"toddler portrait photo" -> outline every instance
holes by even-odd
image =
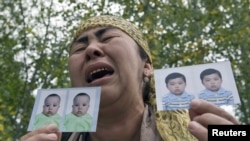
[[[173,68],[162,69],[158,69],[154,71],[155,75],[156,97],[157,101],[157,108],[159,111],[166,110],[189,109],[190,101],[194,99],[202,99],[212,103],[218,106],[233,105],[240,104],[240,99],[231,67],[230,61],[225,61],[223,62],[213,63],[196,65],[179,67]]]

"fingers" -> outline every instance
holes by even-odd
[[[200,141],[207,141],[208,139],[208,131],[207,129],[208,125],[226,125],[239,124],[239,123],[231,114],[227,112],[223,109],[213,104],[203,100],[197,99],[193,100],[192,100],[190,104],[189,114],[191,119],[191,121],[188,126],[189,131]]]
[[[230,124],[232,125],[233,123],[229,121],[224,118],[221,117],[214,114],[208,113],[206,113],[199,116],[194,117],[193,119],[194,120],[190,122],[188,126],[189,131],[200,141],[207,141],[208,136],[208,132],[207,127],[209,125],[226,125],[224,124],[230,125]]]
[[[188,128],[191,133],[192,134],[200,141],[207,141],[208,139],[208,135],[207,137],[208,132],[206,128],[201,125],[197,122],[195,121],[191,121],[188,126]]]
[[[230,121],[224,118],[214,114],[208,113],[204,113],[206,114],[203,114],[194,118],[193,121],[195,121],[199,123],[205,127],[207,127],[209,125],[230,125],[234,124]]]
[[[191,101],[190,106],[191,107],[190,110],[190,115],[191,119],[192,119],[198,115],[201,115],[205,113],[211,113],[215,115],[217,115],[226,119],[235,124],[239,124],[239,122],[230,114],[223,109],[219,107],[218,107],[215,105],[204,100],[199,99],[195,99]]]
[[[57,141],[61,141],[62,133],[60,132],[55,133],[57,134]]]
[[[20,141],[47,141],[45,140],[50,141],[57,141],[60,137],[61,139],[61,134],[57,132],[58,130],[56,125],[52,124],[51,125],[45,126],[31,132],[27,134],[22,137],[21,137]]]
[[[57,141],[58,138],[56,134],[55,133],[47,134],[42,133],[40,134],[36,134],[38,135],[31,136],[27,138],[28,137],[23,137],[19,140],[22,141]]]
[[[45,134],[48,133],[46,134],[53,133],[57,132],[57,126],[53,124],[39,128],[38,129],[33,131],[26,135],[28,137],[29,137],[43,133]]]

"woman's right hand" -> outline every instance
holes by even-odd
[[[191,120],[188,127],[190,132],[200,141],[207,141],[208,139],[208,125],[238,125],[240,124],[238,120],[233,116],[229,113],[227,112],[223,109],[215,105],[204,100],[198,99],[200,100],[197,99],[193,100],[192,100],[190,104],[191,108],[190,107],[189,112]]]
[[[40,128],[28,133],[20,138],[20,141],[60,141],[61,139],[61,134],[62,133],[58,132],[57,126],[53,124],[49,125],[48,125]]]

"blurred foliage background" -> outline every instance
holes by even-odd
[[[91,16],[106,14],[121,16],[128,20],[133,22],[140,27],[148,40],[153,55],[154,65],[155,69],[175,67],[230,60],[242,104],[236,107],[235,112],[242,124],[250,124],[250,96],[247,91],[250,90],[250,76],[249,72],[250,68],[250,0],[160,0],[94,0],[90,1],[86,0],[19,0],[12,1],[8,0],[2,0],[0,3],[0,105],[0,140],[17,140],[26,133],[35,98],[34,95],[38,88],[51,88],[70,87],[67,66],[67,62],[69,46],[74,29],[85,19]]]

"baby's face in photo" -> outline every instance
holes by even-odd
[[[174,78],[176,79],[172,79],[168,81],[167,87],[170,92],[176,95],[180,95],[184,92],[186,85],[186,84],[183,79],[184,78]]]
[[[58,97],[54,96],[52,97],[48,97],[44,104],[43,109],[43,114],[45,114],[47,116],[51,116],[56,114],[60,106],[60,101]]]
[[[75,100],[73,105],[72,106],[73,109],[72,113],[77,116],[81,116],[85,114],[88,110],[89,106],[89,98],[86,96],[77,96]]]
[[[218,91],[221,86],[222,82],[222,80],[219,76],[218,74],[209,74],[211,75],[206,75],[203,80],[203,85],[209,90],[214,91]]]

